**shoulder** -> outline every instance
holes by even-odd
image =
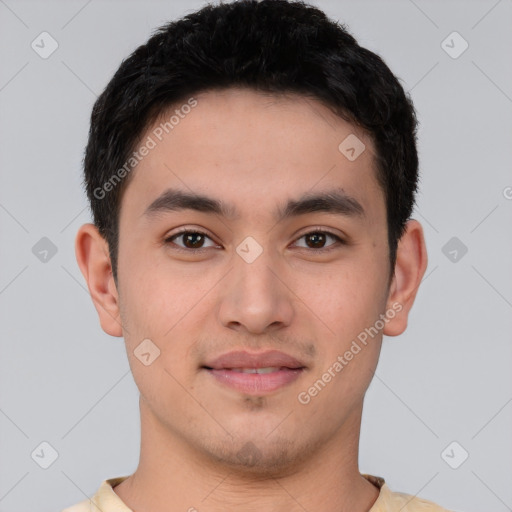
[[[122,501],[112,488],[128,478],[128,474],[123,476],[111,478],[103,481],[95,494],[90,498],[88,498],[60,511],[62,512],[132,512]]]
[[[98,512],[98,508],[94,506],[89,499],[87,499],[69,507],[62,510],[61,512]]]
[[[381,491],[379,495],[369,512],[453,512],[438,505],[431,501],[412,495],[399,492],[395,492],[390,489],[382,477],[366,474],[361,474]]]
[[[454,512],[440,506],[433,502],[416,496],[399,492],[394,492],[390,490],[388,486],[384,484],[381,489],[381,495],[383,503],[388,508],[383,508],[382,510],[409,512]],[[379,508],[374,512],[380,512]]]

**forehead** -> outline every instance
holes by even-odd
[[[313,193],[317,190],[341,189],[349,195],[360,199],[366,210],[384,209],[384,198],[376,178],[374,150],[370,137],[362,130],[337,116],[318,101],[295,94],[279,95],[265,94],[248,89],[228,89],[200,93],[165,111],[141,138],[139,148],[145,145],[152,148],[139,160],[122,202],[128,201],[142,211],[164,191],[170,188],[213,196],[236,209],[237,216],[243,218],[244,214],[263,215],[276,207],[269,208],[270,204],[277,204],[284,197],[292,199],[307,192]]]

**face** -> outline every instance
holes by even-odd
[[[391,316],[389,255],[384,194],[376,180],[372,141],[363,133],[318,103],[298,96],[274,97],[247,90],[232,89],[195,95],[197,103],[166,135],[155,123],[141,140],[151,137],[156,144],[138,164],[121,200],[117,298],[129,362],[141,396],[141,413],[205,457],[234,466],[247,465],[277,469],[292,464],[338,438],[353,422],[378,361],[383,325]],[[344,154],[338,147],[347,137],[355,135],[366,147],[355,160],[350,149]],[[145,365],[136,354],[145,353]],[[268,368],[251,374],[260,366]]]

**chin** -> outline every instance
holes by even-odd
[[[293,442],[288,438],[274,436],[273,440],[269,440],[267,433],[258,438],[253,430],[246,429],[246,435],[227,441],[212,440],[202,446],[202,451],[209,456],[216,466],[221,465],[228,470],[235,470],[237,475],[246,474],[252,478],[256,476],[263,478],[271,478],[282,477],[296,472],[301,461],[307,459],[310,452],[306,446],[301,446],[295,438]]]

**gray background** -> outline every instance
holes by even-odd
[[[413,96],[420,122],[421,191],[415,216],[424,225],[430,261],[406,334],[396,338],[385,338],[380,362],[366,399],[361,438],[360,471],[383,476],[393,490],[420,495],[451,509],[470,512],[512,511],[512,335],[512,176],[511,170],[512,100],[512,1],[323,1],[312,2],[348,26],[360,43],[381,55]],[[81,162],[92,104],[126,55],[142,44],[156,27],[203,5],[202,1],[149,2],[100,0],[55,2],[0,0],[0,223],[2,231],[0,278],[2,353],[0,360],[0,511],[55,511],[92,495],[103,479],[130,474],[137,467],[139,444],[138,392],[130,373],[123,342],[103,333],[76,263],[73,246],[76,229],[90,219],[81,185]],[[43,59],[30,46],[43,30],[49,32],[60,46],[49,58]],[[43,261],[34,246],[46,236],[58,250]],[[443,47],[441,42],[456,30],[470,46],[456,59],[444,51],[459,52],[464,42],[452,36]],[[47,470],[39,466],[51,462],[51,450],[43,445],[46,440],[59,454]],[[456,470],[449,466],[460,464],[465,449],[470,455]],[[443,451],[453,440],[458,443],[454,450]],[[453,236],[456,245],[442,249]],[[462,243],[469,251],[462,257]]]

